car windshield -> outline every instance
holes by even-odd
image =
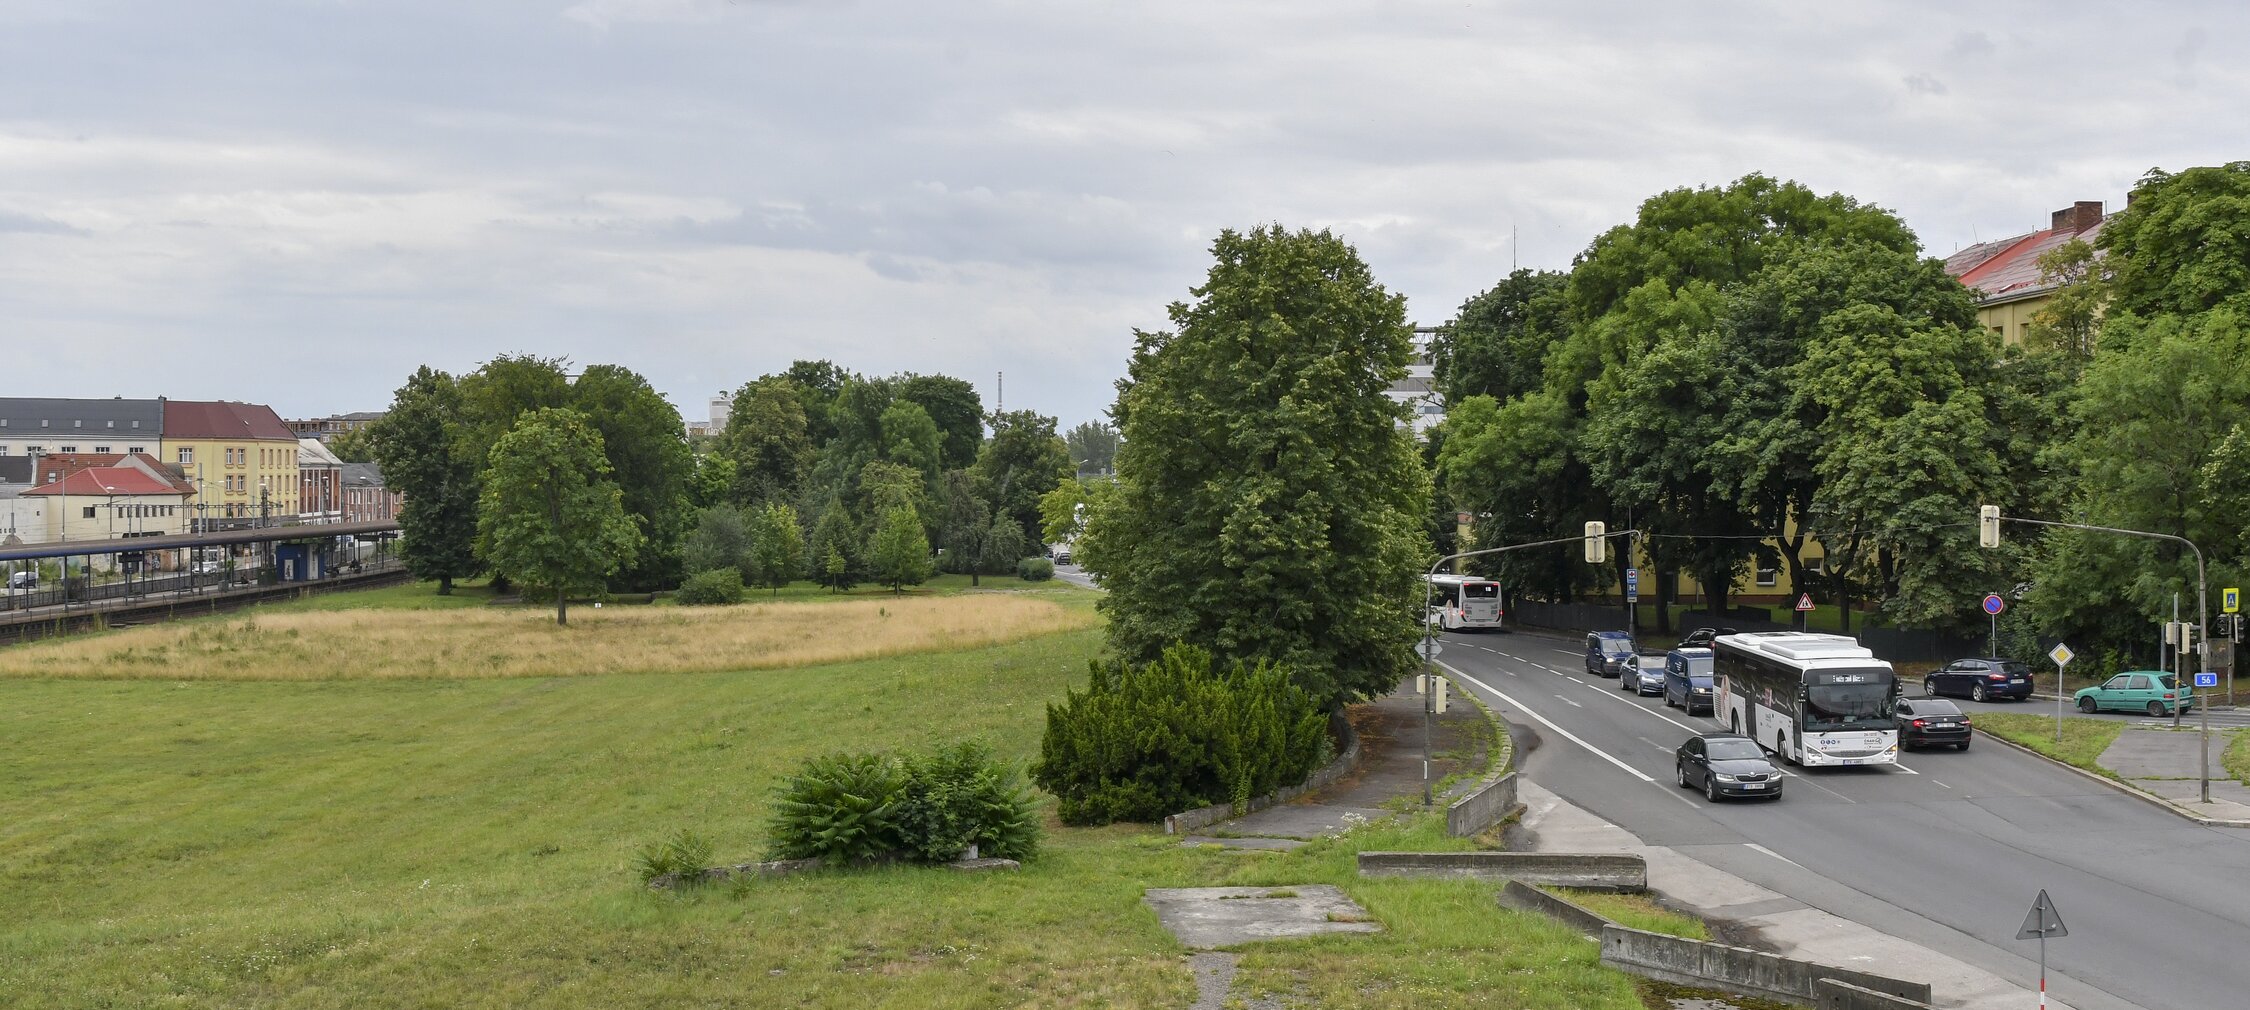
[[[1633,652],[1633,648],[1630,642],[1619,640],[1603,640],[1603,650],[1608,653],[1615,654],[1629,654]]]
[[[1715,761],[1760,759],[1763,755],[1756,743],[1746,739],[1725,739],[1723,740],[1709,740],[1706,745],[1709,759]]]
[[[1826,731],[1871,728],[1888,718],[1889,686],[1885,684],[1868,684],[1819,685],[1809,688],[1803,714],[1805,731]]]
[[[1713,672],[1714,660],[1708,657],[1702,658],[1691,658],[1683,660],[1686,674],[1691,678],[1697,680],[1706,680],[1710,678]]]
[[[2027,665],[2021,662],[2013,661],[2008,661],[2000,664],[2002,672],[2011,677],[2028,677],[2029,669]]]

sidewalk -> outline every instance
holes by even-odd
[[[1650,889],[1716,925],[1747,929],[1782,954],[1832,965],[1867,967],[1893,976],[1931,982],[1938,1006],[1963,1010],[2017,1010],[2030,1005],[2035,994],[1991,972],[1930,949],[1837,916],[1718,869],[1668,847],[1647,845],[1631,833],[1527,780],[1519,784],[1526,811],[1518,829],[1509,836],[1515,847],[1533,851],[1638,853],[1648,860]],[[2050,998],[2045,1005],[2056,1010],[2069,1010],[2069,1006]]]
[[[1351,708],[1348,714],[1360,739],[1361,759],[1357,770],[1329,786],[1293,801],[1212,825],[1205,834],[1186,837],[1184,845],[1218,844],[1245,849],[1289,849],[1311,839],[1341,833],[1355,820],[1385,817],[1394,801],[1419,802],[1422,792],[1423,700],[1408,677],[1392,694]],[[1464,766],[1459,752],[1486,717],[1472,702],[1456,692],[1447,712],[1434,719],[1430,781],[1435,784]]]
[[[2211,803],[2201,802],[2199,750],[2203,734],[2193,731],[2129,727],[2096,759],[2096,763],[2139,788],[2163,798],[2200,817],[2231,821],[2250,821],[2250,789],[2227,774],[2221,761],[2234,736],[2232,732],[2214,732],[2210,738],[2209,765]]]

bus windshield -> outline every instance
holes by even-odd
[[[1830,684],[1809,686],[1803,713],[1803,728],[1807,732],[1889,728],[1890,685],[1886,683]]]

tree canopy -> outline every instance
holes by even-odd
[[[639,548],[641,537],[624,508],[622,490],[614,483],[599,433],[580,412],[564,408],[542,408],[526,415],[494,444],[478,511],[477,527],[480,550],[495,568],[519,582],[555,593],[558,624],[567,624],[567,599],[573,591],[595,590]]]

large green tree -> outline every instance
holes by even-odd
[[[942,500],[941,539],[943,546],[942,566],[946,571],[972,574],[972,585],[979,585],[993,526],[993,517],[987,492],[973,472],[966,470],[951,470],[944,475]]]
[[[868,565],[874,581],[892,588],[895,596],[906,585],[917,585],[927,580],[931,573],[929,544],[920,519],[911,508],[895,507],[887,510],[878,521],[867,548]]]
[[[451,595],[454,580],[480,571],[475,549],[482,459],[465,455],[453,428],[461,411],[460,386],[449,374],[422,365],[396,392],[389,412],[365,429],[387,485],[402,494],[404,501],[399,520],[403,535],[400,556],[417,578],[437,580],[439,595]]]
[[[983,440],[984,413],[979,395],[971,382],[950,376],[907,373],[900,377],[897,388],[897,399],[918,405],[924,410],[942,435],[942,458],[939,465],[944,469],[957,469],[969,466],[974,462]]]
[[[1107,424],[1096,421],[1086,421],[1072,427],[1064,436],[1069,455],[1075,465],[1076,472],[1083,474],[1105,474],[1113,468],[1118,442],[1118,432]]]
[[[780,502],[769,502],[758,511],[751,525],[754,535],[754,545],[750,554],[751,570],[747,579],[751,584],[769,586],[778,596],[778,590],[796,578],[806,565],[806,543],[795,508]]]
[[[572,591],[595,590],[639,548],[641,537],[623,504],[623,491],[614,483],[598,430],[579,412],[563,408],[545,408],[529,413],[493,445],[478,510],[478,540],[481,553],[499,570],[519,582],[554,592],[558,624],[567,624],[567,601]]]
[[[628,589],[651,590],[675,584],[681,575],[680,545],[691,520],[691,480],[695,467],[678,411],[639,374],[618,365],[590,365],[571,384],[572,404],[600,433],[614,482],[622,489],[624,507],[642,534],[641,546],[616,576]]]
[[[1056,434],[1056,419],[1027,410],[998,413],[991,420],[992,434],[974,466],[978,475],[992,491],[994,512],[1016,523],[1027,542],[1038,542],[1041,524],[1038,499],[1075,474],[1066,443]]]
[[[1566,273],[1518,269],[1491,288],[1465,301],[1450,324],[1433,337],[1432,350],[1436,386],[1447,403],[1456,404],[1478,394],[1505,402],[1542,387],[1546,355],[1552,345],[1568,338],[1571,330],[1565,293],[1569,277]]]
[[[2136,184],[2127,208],[2105,223],[2095,245],[2107,253],[2112,313],[2143,317],[2166,315],[2190,316],[2225,307],[2238,318],[2250,318],[2250,160],[2193,168],[2175,174],[2153,169]]]
[[[1212,246],[1215,263],[1192,301],[1170,306],[1171,332],[1140,332],[1113,415],[1121,426],[1117,490],[1095,510],[1079,546],[1084,565],[1103,576],[1112,647],[1127,662],[1148,662],[1177,641],[1248,661],[1270,659],[1287,667],[1310,692],[1330,705],[1387,692],[1410,667],[1417,624],[1409,606],[1429,553],[1420,527],[1430,485],[1386,388],[1404,373],[1411,347],[1402,298],[1383,290],[1351,247],[1330,233],[1270,227],[1222,233]]]
[[[794,495],[807,478],[815,457],[800,389],[787,377],[769,376],[747,384],[733,394],[727,427],[717,436],[713,454],[731,462],[734,475],[734,500],[744,505]]]

